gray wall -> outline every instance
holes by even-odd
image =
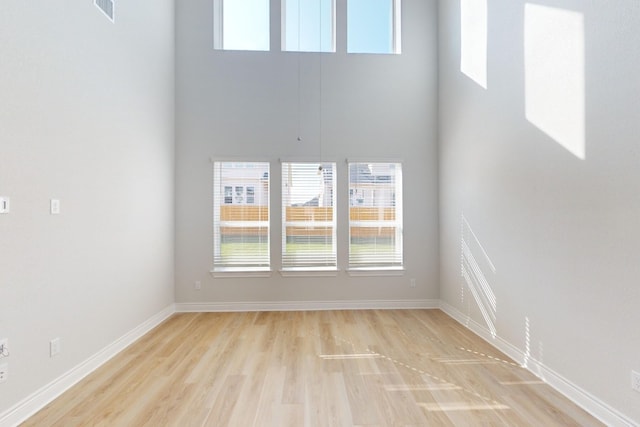
[[[630,370],[640,371],[640,287],[637,280],[640,275],[640,166],[640,78],[640,8],[636,0],[609,2],[556,0],[536,3],[576,12],[583,19],[585,158],[574,155],[527,118],[525,92],[525,1],[492,0],[488,2],[488,85],[486,91],[460,71],[460,1],[440,1],[440,46],[441,290],[441,299],[485,327],[494,322],[497,335],[520,349],[532,361],[539,362],[638,422],[640,418],[640,395],[630,389]],[[476,301],[461,273],[461,243],[465,239],[489,286]],[[547,32],[549,46],[565,43]],[[479,304],[489,309],[489,322],[481,315]],[[563,65],[547,64],[551,76]],[[487,302],[489,293],[495,293],[495,309]]]
[[[9,338],[9,380],[0,385],[0,413],[82,362],[173,302],[174,70],[173,1],[117,2],[116,24],[110,23],[90,1],[74,1],[63,4],[41,1],[2,0],[0,8],[0,195],[11,197],[11,214],[0,216],[0,338]],[[49,340],[60,336],[63,351],[55,358],[49,358]],[[61,215],[49,215],[50,198],[61,199]]]
[[[326,54],[281,52],[278,48],[270,52],[213,51],[212,0],[193,0],[176,4],[176,95],[177,156],[176,205],[176,297],[177,303],[219,303],[309,301],[407,300],[438,298],[437,159],[436,138],[437,56],[436,1],[403,0],[402,55],[347,55],[345,51],[346,27],[346,1],[338,0],[338,53]],[[209,273],[212,267],[212,157],[267,160],[271,162],[272,192],[272,262],[276,271],[280,266],[280,159],[309,160],[332,160],[338,162],[338,261],[342,270],[336,280],[317,278],[283,278],[276,272],[269,278],[212,278]],[[350,277],[344,272],[348,249],[348,200],[346,159],[398,159],[403,161],[404,191],[404,243],[406,271],[402,277]],[[280,46],[278,13],[272,17],[272,46]],[[202,281],[202,291],[194,290],[194,281]],[[409,288],[410,278],[416,278],[417,288]],[[281,1],[272,1],[272,5],[279,11]],[[303,142],[296,142],[299,126]]]

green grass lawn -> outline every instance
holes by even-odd
[[[221,243],[221,254],[223,258],[237,256],[249,253],[254,253],[264,255],[269,254],[269,246],[267,242],[257,243],[259,242],[249,242],[245,243],[237,242]],[[286,243],[286,253],[290,254],[316,252],[332,252],[332,244],[316,243],[307,244],[299,243]],[[381,254],[394,253],[394,246],[389,244],[385,245],[368,243],[364,244],[352,244],[350,248],[352,255],[369,254],[374,253]]]

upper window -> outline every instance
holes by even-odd
[[[214,230],[214,271],[222,272],[229,271],[259,271],[268,270],[270,265],[269,232],[269,163],[257,162],[214,162],[213,220]]]
[[[347,53],[369,53],[392,54],[401,52],[400,9],[400,0],[347,0]]]
[[[402,176],[400,163],[349,163],[349,231],[350,235],[349,252],[349,269],[399,269],[403,267],[402,220]]]
[[[335,0],[282,0],[282,51],[319,52],[335,52]]]
[[[282,169],[282,264],[283,270],[335,270],[337,266],[335,199],[335,182],[334,177],[335,163],[298,163],[282,162]]]
[[[213,0],[214,8],[214,49],[266,51],[270,50],[270,0]]]

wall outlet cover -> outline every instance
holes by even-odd
[[[54,215],[60,214],[60,200],[56,199],[51,199],[50,202],[50,213]]]
[[[640,372],[632,371],[631,374],[631,385],[632,389],[638,392],[640,392]]]
[[[5,214],[10,212],[10,199],[7,197],[0,197],[0,214]]]
[[[54,357],[55,356],[61,352],[61,345],[60,338],[56,338],[50,341],[50,357]]]

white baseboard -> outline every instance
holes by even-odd
[[[0,415],[0,427],[9,427],[18,425],[37,412],[64,392],[119,353],[131,344],[161,323],[175,312],[175,306],[172,304],[156,314],[117,340],[75,367],[16,404]]]
[[[263,302],[235,302],[213,303],[175,303],[176,312],[219,312],[286,311],[340,310],[379,309],[435,309],[440,308],[439,300],[428,300],[376,300],[336,301],[285,301]]]
[[[440,309],[448,315],[517,362],[524,368],[528,370],[589,413],[608,426],[633,427],[638,427],[637,423],[605,403],[538,361],[526,356],[524,352],[505,340],[497,336],[492,336],[490,330],[472,319],[444,301],[440,301]]]

